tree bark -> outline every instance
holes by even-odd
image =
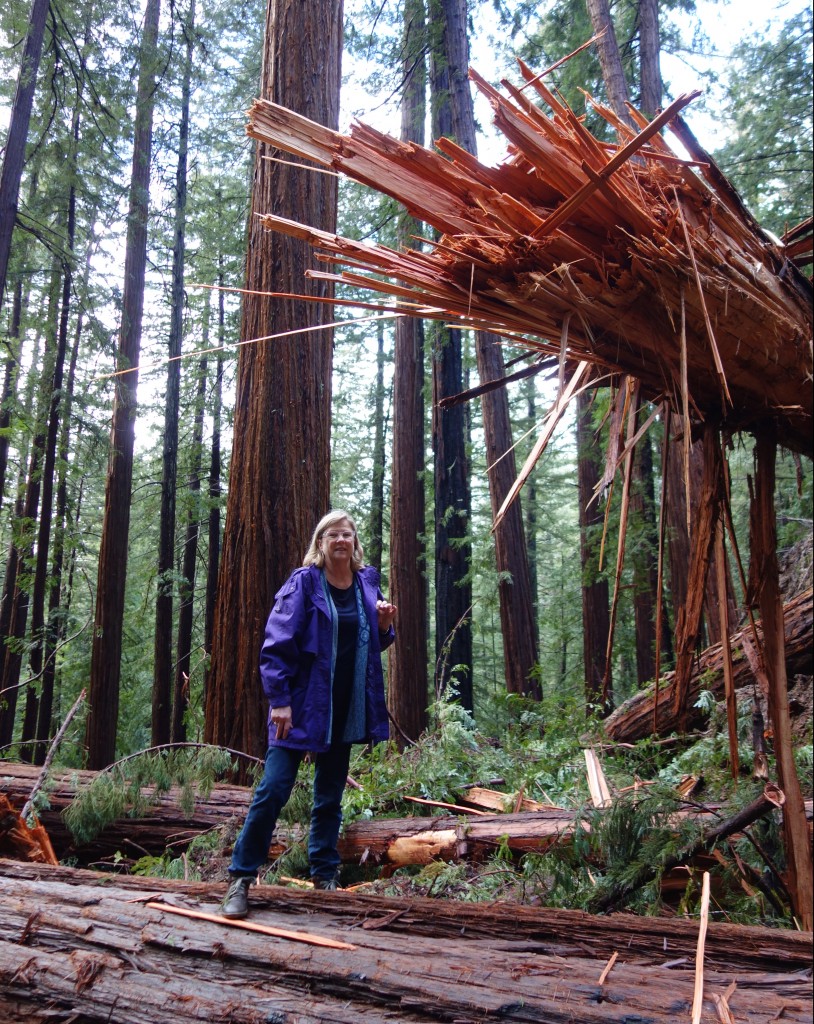
[[[49,0],[33,0],[29,21],[29,30],[26,38],[9,125],[0,177],[0,306],[4,295],[12,240],[18,205],[19,191],[25,159],[25,151],[49,4]]]
[[[592,25],[595,34],[602,33],[597,42],[597,50],[610,105],[614,111],[624,122],[632,127],[633,122],[627,109],[629,94],[616,35],[610,11],[609,0],[586,0],[586,5]]]
[[[138,377],[147,254],[147,228],[152,147],[152,131],[160,0],[147,0],[140,54],[123,291],[117,369],[130,371],[115,379],[110,448],[98,570],[85,740],[88,752],[87,766],[99,769],[114,761],[117,735],[125,588],[126,579]]]
[[[427,621],[428,599],[425,507],[424,322],[411,317],[400,317],[395,324],[393,400],[393,444],[390,531],[390,598],[398,609],[398,642],[388,650],[388,706],[396,727],[395,741],[402,747],[406,740],[416,741],[426,727],[426,710],[429,698],[427,673],[428,651]],[[404,25],[402,35],[404,82],[401,113],[401,140],[423,145],[426,104],[426,26],[423,0],[408,0],[404,6]],[[398,220],[397,235],[399,247],[416,246],[423,226],[404,212]]]
[[[183,742],[187,739],[185,720],[185,715],[190,703],[190,685],[192,644],[193,640],[195,584],[201,514],[199,500],[201,481],[201,466],[205,396],[207,380],[207,359],[203,356],[199,362],[198,387],[194,415],[192,445],[192,462],[188,482],[189,503],[182,559],[182,579],[179,589],[179,615],[173,692],[171,738],[172,743]],[[202,339],[204,350],[208,347],[208,325],[209,307],[207,303]]]
[[[183,338],[185,244],[188,154],[192,63],[195,40],[195,0],[191,0],[187,16],[182,28],[186,44],[182,73],[178,153],[176,170],[173,251],[171,285],[167,375],[165,397],[159,542],[156,590],[153,681],[151,713],[152,745],[162,745],[170,740],[174,722],[172,703],[174,671],[172,652],[173,626],[173,578],[175,566],[178,445],[181,368],[180,360]]]
[[[90,1024],[145,1024],[227,1019],[236,1024],[256,1024],[262,1020],[372,1024],[391,1019],[424,1023],[461,1020],[603,1024],[624,1024],[634,1019],[664,1024],[691,1017],[698,929],[696,921],[637,919],[627,914],[597,921],[577,912],[441,904],[436,900],[385,900],[353,894],[298,893],[268,885],[251,889],[252,922],[342,941],[353,947],[340,949],[276,939],[219,922],[190,920],[154,905],[215,911],[224,886],[159,881],[107,879],[103,887],[84,878],[65,879],[65,870],[34,865],[50,878],[44,882],[30,876],[0,880],[3,898],[0,920],[0,992],[13,1024],[52,1021],[55,1007]],[[704,1019],[719,1019],[716,1009],[722,999],[736,1019],[762,1024],[781,1018],[796,1024],[810,1021],[811,982],[801,966],[802,936],[779,937],[768,930],[712,923],[705,942]],[[611,954],[625,949],[602,985],[598,982]],[[763,964],[779,964],[770,975],[759,965],[761,946],[778,952],[762,955]],[[757,968],[741,968],[741,951]],[[736,969],[738,989],[728,987]]]
[[[204,653],[211,658],[221,546],[221,427],[223,372],[223,348],[225,341],[225,319],[223,253],[218,254],[218,347],[212,404],[212,435],[208,483],[209,511],[208,520],[207,571],[204,618]],[[205,709],[208,699],[208,688],[211,666],[207,659],[204,677],[202,701]]]
[[[499,595],[505,683],[508,692],[540,697],[539,685],[531,675],[537,659],[531,585],[521,503],[514,502],[495,531],[495,552],[499,583]],[[469,55],[466,0],[441,0],[434,30],[440,34],[440,58],[443,62],[449,96],[452,138],[470,154],[478,155],[473,103],[468,77]],[[492,513],[495,517],[517,476],[506,389],[500,388],[483,392],[481,399]],[[504,361],[498,337],[492,333],[480,331],[474,337],[479,376],[483,384],[505,377]]]
[[[639,0],[638,5],[640,76],[640,103],[642,111],[649,117],[654,117],[662,106],[663,89],[660,68],[660,39],[658,9],[658,0]]]
[[[385,448],[385,437],[386,429],[384,403],[385,398],[384,375],[384,321],[380,317],[377,323],[377,351],[374,405],[374,424],[373,467],[371,485],[371,505],[368,548],[367,552],[368,562],[381,572],[382,563],[384,504]]]
[[[266,708],[256,667],[265,624],[276,591],[303,557],[315,523],[328,508],[332,334],[319,326],[333,319],[332,309],[317,302],[245,295],[241,329],[242,345],[239,358],[230,482],[222,556],[220,563],[210,674],[207,687],[205,739],[261,756],[266,746]],[[265,231],[255,214],[270,213],[336,230],[337,179],[268,160],[275,151],[260,143],[256,151],[246,275],[247,287],[256,292],[305,293],[330,298],[332,288],[324,282],[306,279],[306,270],[320,267],[307,243]],[[260,94],[330,127],[338,124],[342,25],[342,0],[289,2],[269,0]],[[304,328],[312,328],[307,334],[266,340],[270,336]]]
[[[451,687],[461,705],[470,711],[474,709],[471,623],[472,587],[467,578],[471,556],[471,542],[469,538],[471,508],[465,408],[459,404],[442,411],[439,402],[463,390],[463,368],[462,331],[434,322],[432,338],[432,444],[434,461],[436,674],[435,679],[436,698]],[[432,127],[434,137],[454,137],[460,129],[461,104],[454,99],[469,82],[460,83],[460,64],[452,47],[461,48],[460,34],[466,41],[465,3],[460,0],[433,0],[428,9]]]

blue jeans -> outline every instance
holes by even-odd
[[[232,876],[254,876],[265,863],[278,816],[290,797],[304,752],[277,746],[268,748],[263,777],[256,790],[243,827],[234,847],[229,871]],[[340,864],[337,845],[342,820],[341,803],[348,772],[351,744],[335,743],[324,753],[315,755],[314,795],[308,842],[308,851],[311,875],[321,879],[334,878]]]

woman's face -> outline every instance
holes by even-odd
[[[326,564],[329,568],[338,568],[350,565],[355,543],[355,534],[349,521],[343,518],[326,529],[319,541],[319,545],[325,558]]]

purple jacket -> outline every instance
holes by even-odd
[[[314,566],[307,566],[294,571],[275,596],[275,603],[266,624],[265,637],[260,656],[260,677],[269,705],[269,745],[319,752],[327,750],[329,746],[327,735],[331,709],[331,692],[332,622],[322,583],[322,571]],[[367,742],[379,742],[388,738],[389,730],[380,653],[394,641],[395,635],[392,625],[386,634],[379,634],[376,603],[382,596],[379,590],[379,572],[366,565],[356,575],[361,585],[363,605],[371,626],[366,677],[366,702]],[[277,740],[270,716],[271,708],[292,707],[292,728],[284,741]]]

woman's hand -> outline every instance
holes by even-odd
[[[271,720],[276,728],[276,739],[280,740],[284,740],[287,736],[292,726],[292,711],[290,706],[279,708],[272,708],[271,713]]]
[[[377,604],[378,628],[380,633],[386,633],[390,628],[393,623],[397,609],[396,606],[383,600],[379,600]]]

